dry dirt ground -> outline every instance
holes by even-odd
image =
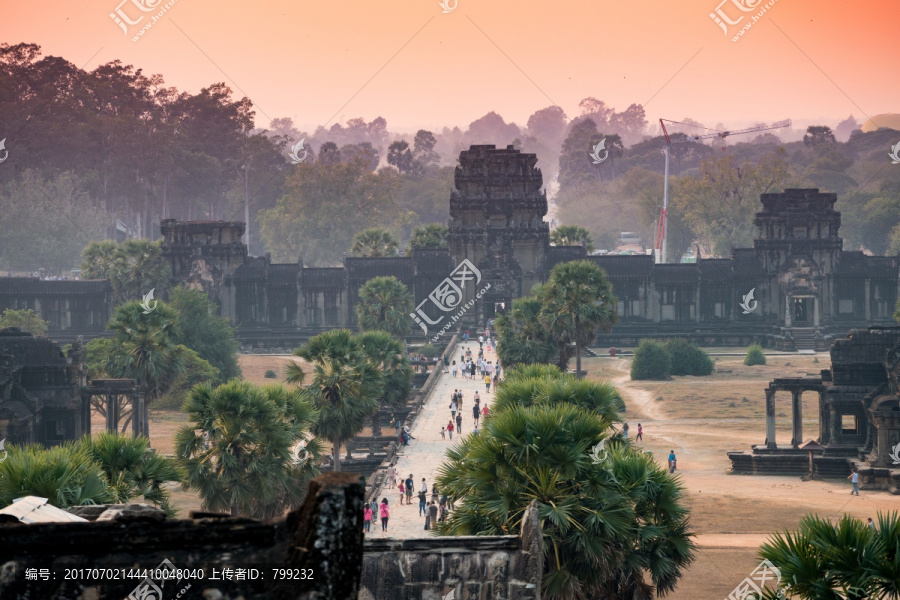
[[[835,519],[846,513],[865,519],[879,511],[897,510],[900,499],[883,491],[862,491],[859,497],[849,495],[850,483],[842,480],[802,481],[799,477],[731,475],[727,450],[747,450],[765,440],[764,389],[772,378],[811,375],[831,366],[828,353],[813,355],[769,356],[767,366],[743,367],[741,356],[716,356],[716,373],[707,377],[677,377],[665,382],[630,382],[630,358],[593,357],[585,361],[589,377],[615,381],[625,399],[626,411],[622,418],[629,423],[631,440],[636,434],[639,421],[644,427],[644,442],[639,444],[664,464],[671,449],[678,457],[678,475],[685,489],[693,529],[701,547],[697,560],[688,570],[677,590],[668,598],[714,600],[725,598],[758,564],[757,548],[774,532],[795,528],[803,516],[812,512]],[[790,394],[776,395],[777,437],[779,444],[790,443]],[[815,394],[803,395],[804,438],[818,438],[818,408]]]
[[[862,518],[900,507],[900,499],[885,492],[862,491],[859,497],[849,496],[849,483],[841,480],[803,481],[798,477],[731,475],[726,451],[746,449],[765,440],[764,390],[771,378],[811,375],[831,366],[827,352],[816,355],[769,356],[766,366],[744,367],[740,356],[716,356],[717,373],[708,377],[677,377],[665,382],[631,382],[629,376],[630,358],[589,357],[583,362],[590,378],[613,380],[622,392],[627,408],[622,418],[629,423],[632,440],[639,421],[645,430],[642,446],[664,464],[669,451],[674,449],[678,458],[678,475],[684,486],[692,524],[700,550],[677,589],[667,597],[676,600],[723,600],[758,564],[757,548],[774,532],[794,528],[802,517],[811,512],[834,518],[846,513]],[[245,379],[261,384],[281,381],[288,356],[240,356],[240,363]],[[151,444],[162,453],[172,453],[174,434],[187,418],[178,411],[151,411]],[[787,444],[790,439],[790,395],[776,396],[778,443]],[[804,437],[818,438],[817,398],[811,393],[803,396]],[[201,507],[197,493],[181,491],[180,486],[172,489],[173,503],[182,517]],[[276,372],[278,379],[265,379],[267,368]],[[99,431],[103,425],[95,421],[94,430]]]

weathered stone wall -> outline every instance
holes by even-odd
[[[535,503],[527,510],[520,536],[481,536],[435,537],[402,540],[386,539],[366,539],[359,600],[440,600],[455,592],[450,598],[457,600],[540,600],[543,571],[543,553],[541,529]]]
[[[145,600],[172,600],[181,589],[191,586],[178,600],[270,600],[346,600],[357,596],[363,553],[362,514],[364,482],[356,475],[329,472],[312,481],[306,502],[283,520],[268,522],[239,518],[200,518],[189,520],[164,520],[156,516],[140,516],[101,522],[26,525],[18,523],[0,525],[0,597],[4,600],[122,600],[144,583],[141,578],[109,577],[84,577],[84,570],[71,579],[72,569],[154,569],[167,559],[175,569],[192,570],[203,569],[207,578],[184,578],[164,584],[162,597],[135,594]],[[221,579],[223,568],[259,569],[263,577],[253,580]],[[26,569],[47,569],[48,579],[26,580]],[[294,578],[276,580],[272,569],[287,569]],[[211,577],[215,568],[221,576],[215,581]]]

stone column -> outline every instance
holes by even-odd
[[[791,297],[788,295],[786,295],[785,316],[785,327],[791,327],[792,319],[792,312]]]
[[[793,448],[797,448],[802,442],[802,404],[801,400],[802,396],[802,390],[791,390],[792,400],[792,440],[791,444]]]
[[[118,408],[117,395],[113,393],[108,393],[106,396],[106,430],[112,432],[116,432],[118,424]]]
[[[81,434],[90,436],[91,432],[91,400],[92,396],[88,393],[82,392],[81,399],[82,402],[81,407],[81,417],[82,429]]]
[[[819,327],[820,323],[819,298],[817,296],[813,298],[813,323],[814,327]]]
[[[135,390],[131,395],[132,413],[132,432],[133,436],[144,435],[144,399],[143,394],[139,391]]]
[[[777,448],[775,426],[775,403],[774,399],[775,391],[774,389],[766,389],[766,444],[767,448],[773,449]]]
[[[829,406],[830,443],[841,443],[841,431],[842,425],[840,416],[837,409],[836,405],[833,404]]]
[[[825,397],[823,391],[818,391],[819,414],[819,443],[824,446],[828,444],[830,440],[829,418],[829,414],[825,404]]]

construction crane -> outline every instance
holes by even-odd
[[[788,119],[771,125],[763,125],[739,130],[718,132],[714,133],[675,139],[671,139],[666,129],[665,122],[681,124],[675,121],[660,119],[660,124],[667,144],[663,150],[665,157],[664,195],[663,204],[659,218],[655,243],[655,254],[657,263],[665,263],[667,258],[667,251],[666,246],[668,225],[667,220],[669,177],[669,168],[670,148],[672,144],[683,143],[715,138],[725,139],[729,136],[778,129],[791,126],[792,122]]]

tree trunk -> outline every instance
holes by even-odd
[[[340,456],[341,442],[340,438],[333,438],[333,447],[332,451],[333,457],[333,472],[341,472],[341,462]]]
[[[581,364],[581,358],[582,354],[580,345],[576,343],[576,378],[580,379],[582,377]]]

